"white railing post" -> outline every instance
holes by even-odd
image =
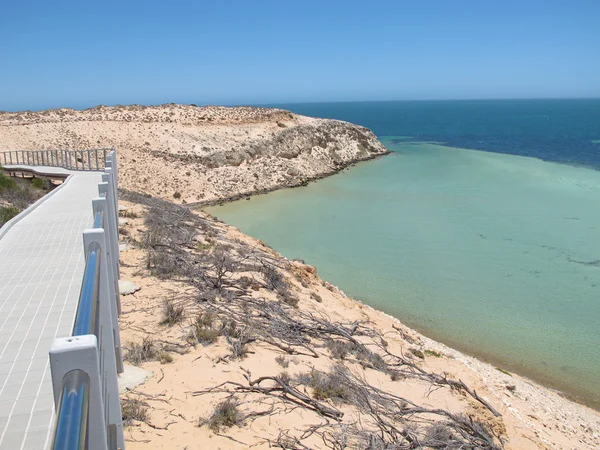
[[[115,203],[117,220],[118,222],[118,190],[115,180],[114,171],[113,167],[108,167],[104,169],[104,173],[102,176],[102,181],[108,183],[112,190],[113,194],[113,198],[115,199]]]
[[[100,258],[100,278],[99,282],[97,328],[99,330],[98,345],[100,352],[100,374],[103,387],[103,400],[106,416],[106,422],[109,438],[116,437],[118,448],[124,448],[124,438],[118,385],[117,370],[116,346],[114,329],[119,323],[113,324],[113,315],[114,297],[111,298],[108,271],[108,262],[106,258]],[[97,246],[101,248],[101,254],[106,254],[107,243],[104,229],[88,229],[83,232],[84,245],[86,249]]]
[[[98,343],[95,335],[83,335],[81,336],[54,339],[49,354],[50,364],[56,410],[58,410],[63,390],[63,381],[68,373],[74,370],[81,370],[89,376],[89,393],[87,433],[88,450],[108,450],[107,439],[107,429],[102,394],[102,389]],[[79,430],[71,430],[75,433]]]
[[[116,151],[113,149],[110,153],[107,160],[106,164],[106,168],[112,169],[113,179],[114,184],[115,188],[115,198],[118,206],[118,197],[119,199],[118,190],[118,167],[116,159]]]
[[[105,231],[105,236],[106,244],[103,248],[105,252],[107,264],[108,288],[111,307],[112,326],[117,370],[118,373],[123,373],[124,370],[118,317],[120,313],[120,296],[118,284],[117,271],[118,258],[116,261],[110,242],[111,238],[111,233]],[[102,198],[92,199],[94,216],[98,213],[103,213],[106,220],[105,223],[108,223],[107,204],[106,199]]]
[[[114,203],[114,198],[112,194],[112,190],[110,187],[108,182],[103,182],[98,184],[98,189],[100,197],[104,196],[107,201],[107,210],[108,214],[105,223],[105,227],[109,233],[113,233],[110,240],[112,245],[114,255],[119,255],[119,250],[118,245],[119,240],[118,235],[118,213],[116,213],[117,209]],[[118,258],[117,260],[117,267],[118,265]],[[117,275],[118,273],[118,266],[117,268]]]

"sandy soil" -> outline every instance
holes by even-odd
[[[190,204],[212,202],[285,187],[297,186],[340,170],[352,163],[385,154],[386,150],[368,129],[341,121],[311,118],[276,109],[243,107],[229,108],[212,106],[204,107],[171,104],[152,107],[138,106],[97,107],[83,111],[64,109],[36,112],[0,113],[0,151],[42,149],[83,149],[113,147],[117,149],[121,174],[121,187],[149,193],[154,196]]]
[[[317,434],[306,437],[311,426],[330,424],[324,428],[337,443],[341,443],[343,426],[360,422],[366,424],[369,420],[354,408],[331,399],[323,402],[345,413],[340,422],[303,408],[294,408],[288,404],[257,394],[237,395],[240,414],[245,415],[276,408],[273,414],[246,419],[234,426],[215,430],[203,423],[229,394],[218,392],[198,396],[193,393],[230,381],[248,386],[248,379],[287,373],[291,378],[314,369],[326,371],[340,362],[374,387],[395,394],[421,406],[444,409],[456,414],[464,414],[498,432],[506,449],[597,449],[600,444],[600,415],[522,377],[503,373],[493,367],[429,339],[404,326],[401,322],[348,297],[337,288],[319,278],[315,269],[298,261],[289,261],[256,240],[204,213],[195,213],[210,225],[198,229],[193,252],[210,252],[222,245],[235,254],[242,254],[242,250],[264,252],[282,272],[298,305],[290,310],[326,317],[331,323],[361,324],[385,337],[388,352],[403,355],[424,370],[465,382],[502,415],[496,418],[484,406],[462,391],[432,385],[428,382],[410,377],[394,379],[388,370],[377,370],[349,356],[341,361],[329,350],[312,341],[318,357],[302,354],[289,354],[261,338],[249,344],[249,353],[240,359],[231,358],[232,347],[225,336],[219,336],[215,343],[192,346],[186,340],[193,320],[208,305],[217,305],[234,314],[237,298],[225,295],[202,296],[202,288],[179,277],[178,281],[156,278],[148,258],[148,249],[143,247],[148,207],[129,202],[121,202],[130,208],[126,214],[133,216],[123,230],[129,249],[122,253],[122,275],[143,287],[135,295],[123,297],[122,338],[124,342],[140,342],[149,336],[174,358],[172,362],[145,361],[142,366],[153,371],[154,377],[123,398],[139,400],[147,405],[149,414],[146,421],[132,421],[126,432],[128,449],[147,448],[179,449],[268,447],[297,448],[328,448]],[[242,275],[258,281],[249,289],[250,297],[281,304],[282,300],[261,282],[261,274],[247,270],[231,277],[239,281]],[[163,324],[166,299],[185,306],[182,319],[171,325]],[[345,448],[367,448],[363,441],[350,440]],[[409,426],[400,420],[398,426]]]

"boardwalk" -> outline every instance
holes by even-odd
[[[92,225],[91,199],[98,196],[98,183],[102,181],[100,172],[74,172],[70,180],[23,219],[15,224],[3,237],[0,233],[0,449],[43,449],[48,447],[54,412],[54,405],[48,355],[49,348],[54,338],[70,335],[76,311],[85,262],[82,241],[82,232]],[[63,169],[47,169],[48,171],[70,173]]]

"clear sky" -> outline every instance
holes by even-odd
[[[99,104],[154,104],[170,102],[205,104],[244,104],[324,101],[430,99],[574,97],[600,97],[600,0],[402,0],[307,0],[295,1],[277,0],[118,1],[2,0],[0,7],[0,110],[41,109],[53,107],[85,108]]]

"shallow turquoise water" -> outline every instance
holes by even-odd
[[[436,339],[557,388],[595,407],[600,404],[600,171],[564,165],[524,157],[409,142],[394,137],[381,139],[394,154],[352,168],[348,171],[301,188],[279,191],[207,210],[213,214],[264,241],[283,254],[317,266],[322,277],[341,287],[346,293],[387,312]]]

